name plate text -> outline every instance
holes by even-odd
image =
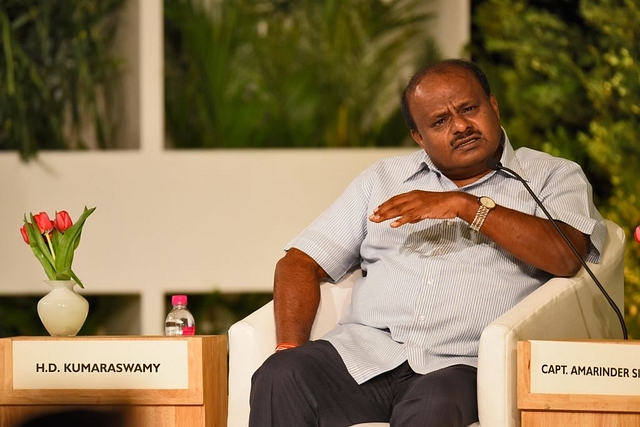
[[[166,340],[41,340],[14,341],[12,349],[13,355],[13,389],[187,389],[189,385],[188,368],[188,340]]]
[[[640,345],[621,343],[591,342],[530,341],[531,349],[530,383],[531,393],[609,395],[640,396]]]

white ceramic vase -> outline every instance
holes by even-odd
[[[49,293],[39,300],[37,307],[38,314],[44,326],[51,336],[67,337],[74,336],[79,332],[85,321],[88,313],[89,305],[86,299],[74,290],[76,283],[72,280],[45,280],[52,288]]]

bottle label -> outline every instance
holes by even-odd
[[[190,336],[195,335],[195,326],[184,326],[182,329],[182,335],[185,336]]]

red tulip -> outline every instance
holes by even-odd
[[[95,207],[90,209],[85,206],[84,210],[74,223],[66,211],[56,212],[53,222],[45,212],[41,212],[35,215],[32,213],[24,214],[23,225],[20,230],[24,240],[30,247],[35,256],[42,265],[49,280],[74,280],[81,288],[85,288],[82,283],[72,270],[73,254],[79,243],[81,231],[87,218],[93,213]]]
[[[54,223],[50,219],[46,212],[41,212],[38,214],[34,215],[34,219],[39,229],[41,234],[45,234],[51,232],[54,228]]]
[[[55,224],[56,229],[61,232],[63,232],[73,225],[72,219],[66,211],[61,211],[56,213]]]
[[[25,242],[25,243],[29,244],[29,238],[26,229],[26,224],[22,226],[20,230],[23,238]]]
[[[640,243],[640,226],[638,226],[635,230],[634,236],[636,241]]]

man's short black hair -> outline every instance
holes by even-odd
[[[492,92],[487,78],[484,72],[472,61],[464,59],[446,59],[426,66],[413,75],[403,93],[401,101],[401,111],[405,121],[410,130],[417,131],[417,127],[409,110],[408,99],[413,93],[418,85],[423,79],[427,75],[435,73],[444,73],[454,68],[465,70],[470,72],[476,79],[481,86],[488,98]]]

